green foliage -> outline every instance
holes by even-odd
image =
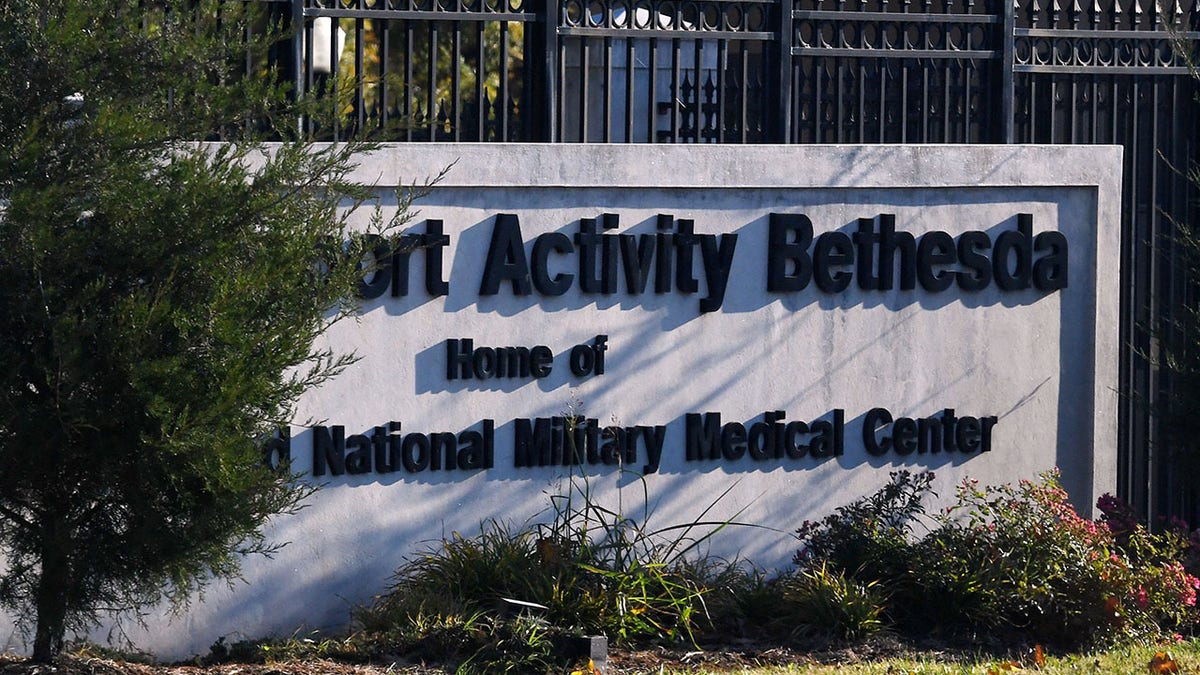
[[[1036,640],[1058,643],[1087,644],[1115,625],[1105,601],[1111,589],[1109,574],[1111,536],[1107,529],[1076,515],[1054,474],[1045,474],[1041,481],[981,488],[975,481],[966,481],[958,487],[957,501],[922,545],[921,563],[913,570],[920,588],[938,599],[936,621],[951,625],[961,622],[978,629],[1021,632]]]
[[[149,665],[154,665],[158,662],[154,655],[140,650],[116,648],[86,640],[74,640],[64,646],[63,653],[74,659],[104,659],[108,660]]]
[[[884,619],[907,633],[978,634],[982,632],[1001,638],[1039,641],[1071,648],[1092,647],[1192,630],[1197,626],[1196,591],[1200,582],[1183,567],[1190,548],[1185,528],[1154,535],[1122,512],[1094,522],[1077,516],[1054,471],[1018,484],[982,487],[970,479],[959,486],[953,506],[932,518],[933,528],[921,537],[914,536],[912,522],[925,511],[920,502],[929,491],[931,475],[897,472],[883,489],[799,530],[802,546],[796,557],[801,581],[824,590],[824,604],[815,603],[798,612],[798,622],[811,613],[813,622],[837,624],[822,607],[849,608],[850,602],[838,600],[841,589],[851,581],[876,593],[875,599],[886,606]]]
[[[847,640],[861,639],[884,629],[886,625],[883,616],[887,598],[879,582],[862,583],[840,571],[823,564],[801,571],[783,580],[778,586],[784,601],[784,611],[794,618],[799,631],[808,634]]]
[[[492,520],[483,526],[478,535],[468,538],[455,533],[436,550],[410,561],[397,572],[397,590],[403,588],[408,594],[419,595],[419,591],[434,591],[438,597],[462,599],[464,606],[482,610],[501,606],[504,598],[528,599],[544,597],[553,576],[539,569],[541,560],[531,531],[514,531]]]
[[[697,639],[703,643],[718,643],[742,638],[756,640],[788,637],[793,630],[780,585],[782,579],[769,577],[764,571],[742,562],[732,562],[711,558],[690,559],[679,570],[704,592],[700,596],[704,615],[695,625]]]
[[[922,497],[929,492],[931,474],[897,472],[882,490],[840,509],[817,524],[805,524],[798,533],[803,545],[796,557],[802,579],[825,579],[829,589],[838,589],[839,574],[867,587],[879,584],[889,598],[886,617],[904,632],[966,634],[983,632],[1071,647],[1086,647],[1157,638],[1164,634],[1188,631],[1196,626],[1195,592],[1200,583],[1182,566],[1190,547],[1184,527],[1153,535],[1108,497],[1099,504],[1109,515],[1097,522],[1077,515],[1054,471],[1016,485],[981,486],[973,479],[960,484],[952,507],[932,518],[933,528],[922,537],[913,537],[912,520],[923,512]],[[811,605],[805,612],[825,616]]]
[[[890,584],[897,583],[904,578],[911,566],[913,526],[915,520],[925,514],[923,499],[931,493],[932,472],[915,473],[898,471],[891,473],[889,482],[878,491],[839,508],[832,514],[817,522],[806,521],[795,533],[801,545],[792,561],[802,569],[830,566],[837,572],[845,573],[867,583],[881,581]]]
[[[211,645],[207,656],[196,659],[197,665],[208,665],[228,663],[252,663],[259,664],[311,659],[332,659],[344,662],[364,662],[374,656],[370,644],[353,634],[343,638],[324,637],[316,630],[306,634],[296,633],[287,638],[273,638],[227,642],[224,635]]]
[[[565,664],[553,639],[554,634],[543,620],[520,616],[510,621],[495,623],[472,655],[457,668],[459,675],[502,673],[550,673],[560,669]]]
[[[361,82],[363,102],[368,110],[381,105],[397,112],[411,105],[414,110],[410,118],[396,120],[397,127],[449,132],[448,122],[438,122],[438,107],[448,114],[454,109],[467,110],[473,106],[477,90],[481,87],[487,101],[496,102],[500,94],[501,74],[506,73],[508,81],[503,83],[510,92],[521,92],[526,39],[523,21],[481,21],[482,32],[464,31],[454,40],[446,39],[445,33],[432,45],[430,27],[420,22],[408,25],[370,21],[363,22],[362,71],[357,73],[353,37],[348,38],[338,59],[338,108],[344,128],[352,126],[356,92]],[[381,48],[385,34],[385,25],[392,48],[387,55],[387,78],[382,78],[384,53]],[[340,26],[347,36],[353,36],[356,30],[355,19],[340,19]],[[436,53],[436,69],[430,80],[430,53]],[[383,128],[382,135],[394,134],[396,128]],[[385,86],[389,100],[381,101]],[[401,78],[400,73],[411,73],[411,79]],[[482,65],[475,55],[484,54]],[[408,49],[394,47],[408,44]]]
[[[377,656],[381,653],[397,653],[414,654],[424,661],[457,664],[459,673],[522,672],[553,672],[566,663],[557,641],[564,635],[561,629],[549,625],[544,619],[523,614],[503,617],[499,611],[487,613],[460,607],[459,613],[444,605],[441,611],[422,604],[410,604],[390,594],[370,609],[359,610],[358,617],[363,630],[353,636],[352,644],[361,656]]]
[[[726,603],[736,604],[729,591],[741,578],[740,570],[693,554],[697,546],[729,523],[704,521],[707,509],[693,522],[659,528],[651,526],[651,511],[644,507],[636,519],[593,499],[586,479],[575,478],[563,494],[552,497],[548,521],[515,528],[488,521],[474,537],[456,534],[399,567],[389,591],[355,616],[363,632],[383,636],[403,649],[449,656],[474,648],[469,667],[489,672],[499,670],[511,649],[533,661],[516,660],[516,670],[538,671],[545,655],[542,648],[553,637],[541,629],[539,622],[582,634],[604,634],[621,643],[694,640],[697,629],[708,615],[704,600],[711,590],[720,588]],[[438,631],[463,619],[476,630],[459,629],[449,641]]]
[[[760,644],[856,641],[883,633],[969,638],[975,648],[983,641],[1009,655],[1014,647],[1040,643],[1058,649],[1076,649],[1180,637],[1200,625],[1195,605],[1200,583],[1180,563],[1193,553],[1184,525],[1156,535],[1132,519],[1128,509],[1109,496],[1099,500],[1104,517],[1095,522],[1076,516],[1054,472],[1018,484],[983,487],[973,480],[959,485],[953,506],[928,518],[929,529],[921,536],[914,529],[933,476],[897,472],[881,490],[800,529],[806,546],[797,556],[799,568],[773,578],[751,566],[696,554],[696,545],[728,523],[703,521],[652,528],[648,509],[633,518],[592,499],[586,479],[572,480],[569,492],[554,496],[547,521],[518,528],[487,522],[473,538],[456,535],[401,566],[392,589],[356,615],[362,630],[344,641],[325,641],[327,653],[350,648],[358,659],[401,653],[436,662],[461,665],[460,672],[560,672],[568,660],[558,647],[566,634],[603,633],[630,647],[684,639],[708,644],[749,639]],[[280,653],[305,654],[304,650],[260,642]]]
[[[883,632],[973,638],[986,633],[1002,644],[1038,642],[1075,649],[1152,638],[1195,629],[1196,580],[1180,565],[1190,549],[1183,530],[1156,536],[1135,523],[1119,538],[1107,521],[1088,521],[1075,514],[1054,472],[1014,486],[981,487],[971,480],[959,486],[954,504],[944,512],[927,516],[923,500],[931,491],[932,475],[895,472],[884,488],[799,529],[803,548],[796,554],[797,569],[772,579],[757,569],[696,554],[696,546],[729,523],[704,521],[707,510],[689,524],[650,527],[651,514],[645,509],[635,518],[592,499],[587,480],[575,479],[566,493],[554,496],[548,521],[515,529],[488,522],[474,538],[457,535],[402,567],[392,590],[358,616],[364,630],[392,636],[406,650],[463,658],[488,672],[516,662],[541,673],[537,623],[519,630],[511,622],[529,612],[550,625],[577,632],[606,634],[619,644],[643,645],[657,641],[797,640],[858,640]]]
[[[86,627],[100,611],[130,611],[165,598],[181,605],[211,577],[236,577],[243,553],[271,551],[260,530],[271,515],[296,509],[311,489],[263,463],[262,444],[278,426],[289,421],[299,393],[337,373],[351,358],[312,347],[330,324],[351,310],[359,260],[371,242],[347,229],[347,213],[372,194],[348,178],[361,145],[314,146],[294,141],[264,149],[262,138],[288,138],[303,101],[293,102],[271,72],[239,77],[234,66],[249,53],[261,57],[275,32],[247,44],[242,31],[259,3],[18,0],[0,5],[0,226],[0,432],[0,539],[4,552],[0,604],[36,622],[34,656],[48,660],[61,649],[65,630]],[[403,223],[403,208],[396,219],[375,218],[374,232],[386,234]],[[231,142],[221,146],[198,145],[193,140],[219,137]],[[318,256],[329,269],[318,274]]]
[[[587,477],[572,479],[563,494],[551,497],[552,519],[537,528],[542,541],[547,542],[556,559],[567,564],[583,583],[565,587],[568,594],[558,593],[564,616],[590,632],[601,632],[621,642],[646,639],[695,642],[695,630],[700,618],[705,615],[703,577],[695,572],[706,567],[708,561],[694,553],[710,538],[735,521],[731,520],[715,521],[706,517],[728,492],[720,494],[690,522],[660,526],[655,522],[645,477],[638,475],[640,513],[625,513],[622,499],[613,507],[593,498]]]
[[[1109,525],[1077,516],[1054,472],[1044,474],[1039,481],[983,488],[969,481],[959,487],[957,504],[942,519],[942,525],[930,534],[915,574],[926,596],[939,596],[942,610],[954,609],[935,618],[941,622],[960,620],[983,629],[1018,632],[1033,639],[1071,647],[1091,647],[1132,640],[1152,639],[1195,624],[1193,577],[1189,579],[1179,563],[1179,542],[1137,526],[1123,537],[1125,543],[1119,546]]]

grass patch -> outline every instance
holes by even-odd
[[[1046,656],[1044,662],[1039,666],[1032,651],[1015,659],[999,659],[992,657],[970,657],[947,660],[937,656],[919,655],[881,659],[858,663],[848,662],[813,664],[794,664],[776,667],[737,669],[738,675],[774,675],[793,674],[816,675],[837,674],[860,675],[988,675],[1027,671],[1047,675],[1110,675],[1116,673],[1200,673],[1200,638],[1167,645],[1125,646],[1101,652]],[[1169,667],[1156,671],[1149,667],[1159,653],[1168,654],[1178,670],[1173,672]],[[731,672],[726,670],[663,668],[662,673],[694,675],[698,672],[715,674]]]

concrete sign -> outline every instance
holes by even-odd
[[[545,511],[552,496],[585,482],[595,499],[663,525],[691,520],[725,492],[708,517],[731,518],[775,529],[728,528],[711,541],[712,553],[779,569],[789,563],[794,528],[882,485],[895,469],[932,470],[944,499],[966,476],[988,483],[1014,481],[1057,466],[1078,507],[1115,488],[1120,148],[1111,147],[947,146],[657,146],[412,144],[391,146],[364,162],[357,175],[365,182],[408,182],[455,163],[446,180],[420,201],[403,253],[380,256],[386,267],[364,280],[361,318],[334,327],[332,345],[362,356],[350,370],[305,398],[289,438],[276,447],[324,487],[300,515],[279,520],[272,536],[292,542],[273,560],[250,560],[246,585],[214,589],[186,615],[133,640],[165,655],[202,652],[221,634],[244,637],[345,623],[351,606],[381,592],[402,558],[453,532],[470,534],[491,517],[519,524]]]

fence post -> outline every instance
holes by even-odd
[[[793,18],[792,13],[794,0],[779,0],[779,17],[777,41],[779,73],[778,99],[776,109],[779,116],[779,122],[776,126],[778,136],[774,142],[791,143],[792,115],[792,93],[793,69],[792,53],[793,31]]]
[[[293,98],[298,101],[305,94],[304,87],[304,74],[308,66],[305,60],[304,40],[305,36],[304,9],[304,0],[291,0],[291,25],[292,35],[291,40],[293,88]],[[300,115],[297,119],[297,132],[301,137],[304,133],[304,118]]]
[[[1015,59],[1014,51],[1015,13],[1019,0],[998,0],[1002,8],[1002,29],[1001,82],[1001,109],[1002,125],[1000,130],[1003,143],[1010,144],[1015,143],[1014,63]]]
[[[559,123],[557,117],[559,106],[559,97],[557,77],[558,69],[558,20],[559,0],[541,0],[536,21],[541,24],[532,31],[536,34],[533,52],[541,57],[527,61],[531,66],[531,73],[536,79],[534,90],[534,100],[538,101],[531,130],[535,135],[541,129],[539,136],[531,139],[547,142],[557,142]]]

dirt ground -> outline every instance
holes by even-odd
[[[319,659],[272,662],[263,664],[233,663],[206,666],[186,665],[155,665],[86,656],[66,657],[54,665],[34,664],[20,658],[7,656],[0,658],[0,675],[397,675],[443,675],[454,670],[403,661],[356,664]],[[610,650],[608,672],[613,674],[656,673],[663,669],[674,671],[724,670],[737,671],[747,668],[819,663],[855,663],[913,652],[912,648],[890,640],[883,639],[835,650],[795,651],[784,648],[727,647],[709,651],[690,651],[662,648],[638,651]],[[935,649],[918,650],[927,656],[954,660],[956,654]]]

